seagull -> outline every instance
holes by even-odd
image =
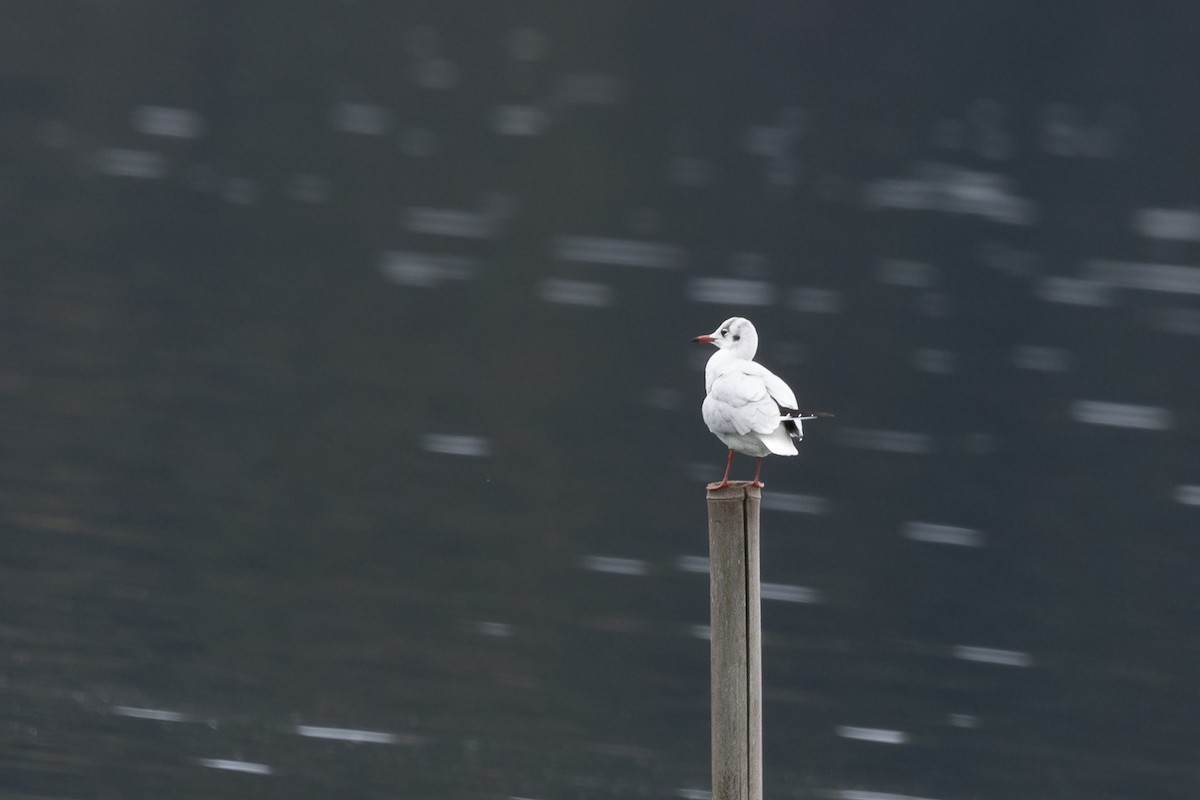
[[[706,397],[702,407],[703,418],[708,427],[729,449],[726,471],[721,482],[708,484],[709,491],[727,487],[735,452],[757,457],[758,462],[752,486],[763,488],[760,476],[763,458],[769,454],[792,456],[799,454],[796,446],[803,438],[802,421],[832,415],[822,412],[800,413],[794,392],[781,378],[753,360],[758,346],[758,335],[752,323],[743,317],[730,317],[712,333],[694,337],[693,342],[711,344],[718,348],[708,361],[705,370]]]

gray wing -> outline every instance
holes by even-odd
[[[717,376],[703,405],[703,417],[711,432],[744,435],[752,431],[761,434],[768,434],[779,427],[781,419],[780,398],[790,401],[789,408],[794,408],[795,396],[783,381],[756,363],[748,362],[728,369]]]

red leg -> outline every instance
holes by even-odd
[[[761,483],[760,476],[763,461],[763,457],[759,457],[754,479],[751,485],[755,487],[762,488],[765,484]]]
[[[726,488],[729,484],[729,477],[734,456],[734,450],[730,448],[728,457],[726,470],[722,481],[718,483],[714,482],[707,485],[707,489],[712,490]]]

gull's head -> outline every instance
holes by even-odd
[[[699,336],[694,338],[692,342],[712,344],[720,349],[729,350],[743,358],[752,359],[757,350],[758,338],[756,330],[750,321],[741,317],[731,317],[723,322],[713,333]]]

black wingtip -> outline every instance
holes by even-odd
[[[818,412],[802,412],[796,409],[780,406],[780,411],[783,416],[802,419],[831,418],[835,416],[833,413],[820,411]]]

